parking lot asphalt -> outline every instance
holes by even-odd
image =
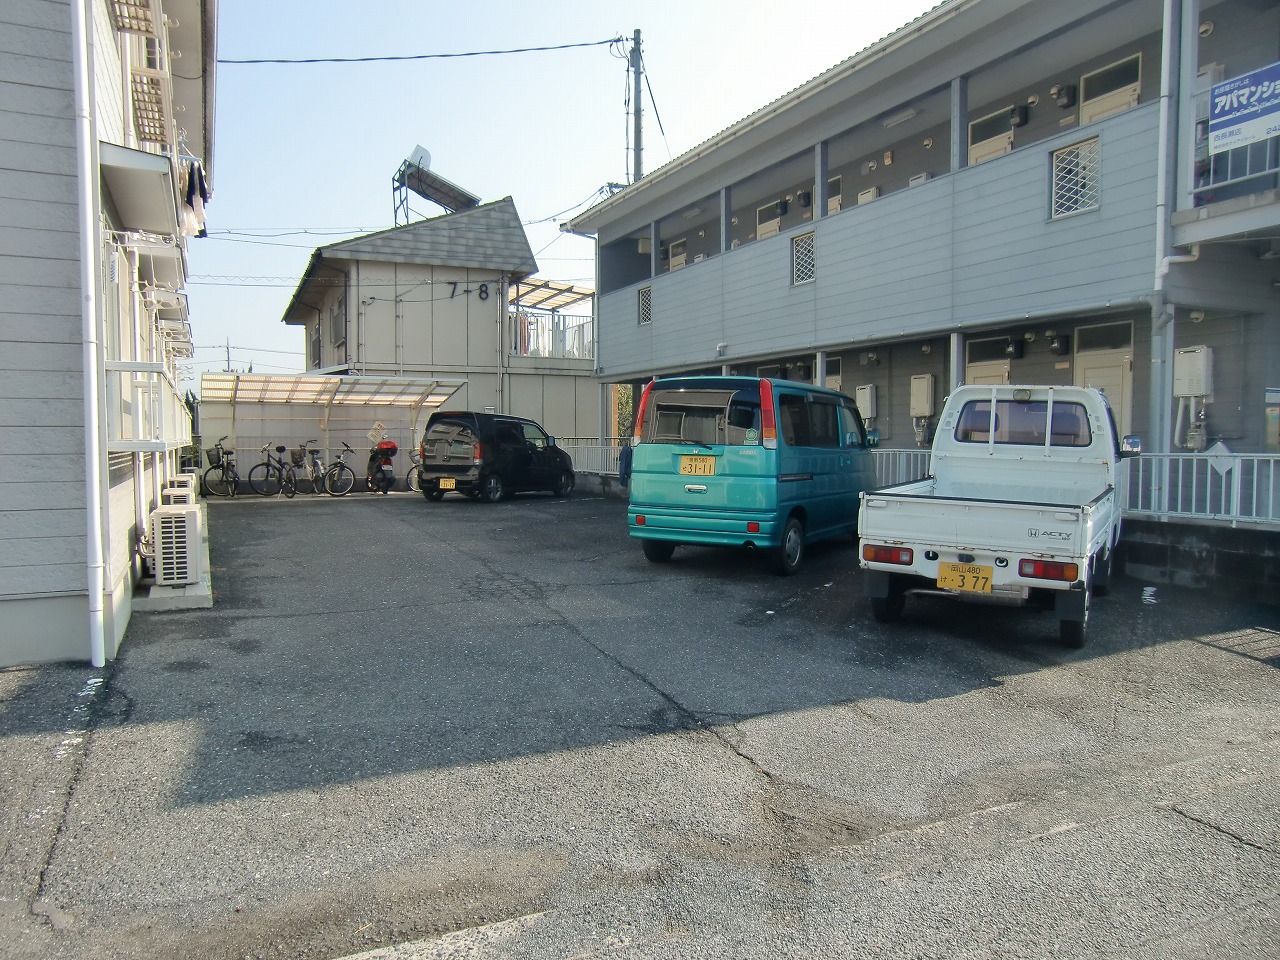
[[[1280,958],[1280,613],[1276,607],[1121,579],[1092,610],[1090,646],[1076,652],[1057,645],[1057,621],[1032,611],[912,599],[900,624],[875,624],[863,599],[852,540],[813,546],[798,576],[778,579],[749,554],[687,547],[668,565],[649,564],[626,534],[624,502],[583,493],[566,500],[530,495],[493,505],[405,494],[210,502],[213,609],[134,615],[118,660],[103,669],[57,664],[0,671],[0,958],[268,958],[857,957]]]

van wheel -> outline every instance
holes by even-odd
[[[552,494],[559,497],[568,497],[573,491],[575,484],[575,479],[573,474],[568,471],[564,471],[560,475],[555,484],[551,490]]]
[[[805,540],[804,528],[798,518],[792,516],[786,521],[779,546],[774,551],[771,565],[775,573],[785,576],[794,574],[798,569],[804,556]]]
[[[433,490],[423,490],[422,493],[427,500],[435,502],[441,501],[444,495],[444,491],[437,489]]]
[[[481,495],[484,500],[490,503],[495,503],[503,499],[506,495],[506,490],[501,477],[495,473],[487,476],[483,483],[482,488]]]
[[[641,542],[645,557],[651,562],[656,563],[663,563],[669,561],[674,554],[675,544],[668,541],[646,539]]]

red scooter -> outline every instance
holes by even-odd
[[[386,494],[393,488],[396,480],[392,458],[398,453],[398,445],[384,434],[382,438],[370,449],[367,474],[368,488],[370,492]]]

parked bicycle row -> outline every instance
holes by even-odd
[[[316,440],[308,440],[291,449],[284,445],[264,444],[259,450],[264,459],[248,469],[247,487],[257,495],[294,497],[300,492],[341,497],[351,493],[357,486],[357,472],[346,461],[348,456],[355,456],[356,451],[344,441],[342,450],[331,463],[326,464]],[[203,475],[203,488],[206,496],[233,497],[242,490],[234,450],[224,447],[225,435],[205,451],[209,465]],[[397,485],[393,462],[399,446],[385,436],[371,447],[364,479],[364,489],[385,494]],[[404,479],[405,488],[418,491],[417,451],[412,454],[413,463]]]

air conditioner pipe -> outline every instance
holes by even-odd
[[[92,43],[88,28],[87,0],[71,0],[72,48],[75,98],[75,126],[81,302],[81,337],[85,425],[84,464],[86,484],[86,570],[90,659],[93,666],[99,668],[105,665],[105,622],[104,601],[105,579],[102,495],[104,491],[100,466],[99,422],[100,418],[97,318],[97,227],[94,210],[96,175],[89,66],[92,61]]]

